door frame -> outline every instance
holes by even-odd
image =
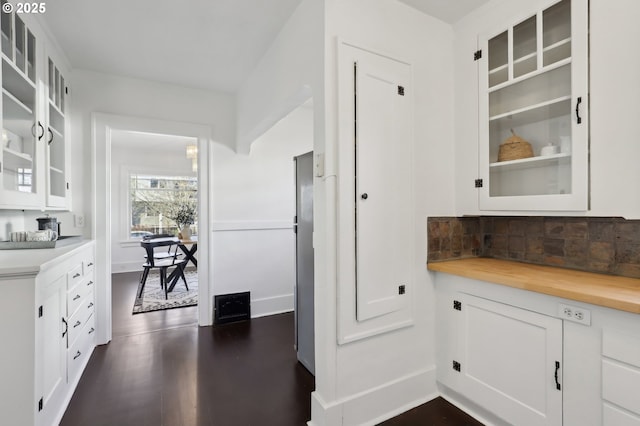
[[[198,325],[203,326],[211,325],[213,320],[210,296],[213,292],[213,283],[209,259],[212,235],[210,229],[213,198],[210,193],[213,160],[210,151],[212,129],[208,126],[188,123],[100,113],[93,113],[91,122],[92,130],[92,164],[93,168],[91,194],[92,209],[91,226],[91,235],[96,243],[96,300],[97,344],[107,344],[112,337],[111,262],[111,225],[110,218],[112,209],[111,196],[111,135],[113,130],[151,133],[191,137],[198,139],[198,207],[199,229],[198,248],[201,260],[198,269],[198,281],[210,284],[199,287],[198,304]]]

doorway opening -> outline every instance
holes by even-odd
[[[183,123],[105,114],[94,114],[92,122],[95,177],[93,184],[94,207],[95,215],[92,219],[92,235],[96,242],[96,258],[102,260],[96,264],[97,344],[109,343],[113,335],[113,315],[116,309],[132,309],[133,297],[123,302],[112,297],[112,272],[132,271],[134,282],[139,280],[145,253],[140,246],[141,233],[150,232],[164,233],[174,231],[170,222],[164,220],[160,212],[133,212],[133,207],[142,202],[140,196],[132,197],[131,192],[132,181],[155,190],[167,190],[182,186],[186,189],[196,183],[196,209],[197,225],[189,228],[197,233],[197,258],[203,259],[195,271],[198,283],[208,283],[198,287],[198,305],[195,309],[198,325],[210,325],[212,320],[211,306],[209,294],[212,282],[209,276],[209,217],[211,198],[209,192],[209,174],[211,160],[209,155],[210,129],[206,126]],[[178,159],[178,152],[161,154],[164,149],[181,149],[179,157],[184,160],[186,173],[167,173]],[[180,143],[197,147],[198,155],[188,159],[186,145],[179,148]],[[162,138],[175,141],[170,147],[159,148],[159,142]],[[147,139],[146,149],[133,147],[143,141],[134,142],[135,138],[143,140]],[[141,225],[143,215],[150,230],[133,229]],[[154,156],[153,151],[161,152],[150,165],[144,162]],[[126,255],[126,250],[133,250],[134,254]],[[171,166],[161,167],[164,160]],[[180,229],[179,234],[185,233],[185,229]],[[127,260],[120,258],[121,253]]]
[[[113,337],[156,331],[182,326],[197,325],[198,284],[197,267],[198,209],[197,138],[115,130],[111,134],[111,209],[112,317]],[[169,246],[156,247],[156,256],[161,256],[154,264],[175,263],[179,266],[167,268],[171,272],[175,270],[176,283],[171,292],[165,293],[161,287],[160,268],[143,267],[150,264],[142,245],[157,238],[166,239],[170,237],[178,240],[173,252]],[[184,272],[184,277],[180,277],[179,271]],[[175,257],[165,257],[175,253]]]

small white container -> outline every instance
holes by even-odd
[[[557,154],[560,152],[559,147],[550,143],[548,145],[544,146],[541,150],[540,155],[543,156],[548,156],[552,155]]]

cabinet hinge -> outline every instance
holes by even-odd
[[[69,94],[69,90],[68,86],[65,86],[65,94],[67,95]]]
[[[398,288],[398,294],[401,295],[405,294],[406,290],[406,289],[405,285],[400,285]]]
[[[474,52],[474,61],[476,61],[482,58],[482,50],[478,50]]]
[[[405,90],[403,86],[399,86],[398,85],[397,90],[398,95],[403,96],[405,95]]]
[[[44,317],[43,316],[43,306],[41,306],[43,305],[39,306],[38,311],[38,318]]]
[[[461,365],[458,361],[454,360],[453,361],[453,369],[458,372],[462,371],[461,370]]]
[[[459,311],[463,310],[462,309],[462,305],[460,301],[454,300],[453,303],[453,309]]]
[[[42,411],[43,407],[43,398],[40,398],[38,402],[38,410],[39,412]]]
[[[475,179],[474,184],[476,189],[477,188],[482,188],[483,186],[483,179]]]
[[[67,181],[66,185],[66,189],[69,190],[69,184]]]

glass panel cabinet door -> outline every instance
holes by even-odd
[[[47,110],[48,122],[47,135],[47,171],[48,175],[47,194],[47,207],[65,207],[68,188],[67,180],[68,162],[68,155],[65,134],[66,129],[65,106],[66,87],[64,77],[54,62],[50,57],[48,60],[47,81],[48,94],[47,99]]]
[[[36,84],[36,41],[34,36],[21,19],[14,14],[3,13],[0,22],[0,35],[2,39],[1,70],[2,84],[1,114],[2,134],[2,146],[0,160],[0,202],[3,206],[20,208],[25,207],[36,207],[41,205],[41,198],[37,195],[41,190],[42,178],[39,174],[39,165],[42,160],[41,141],[44,137],[45,129],[38,117],[38,92]]]
[[[479,165],[480,175],[479,202],[481,210],[587,210],[588,206],[587,73],[587,12],[585,2],[568,0],[562,0],[532,13],[479,40],[482,54],[478,61],[479,76],[480,128]]]

